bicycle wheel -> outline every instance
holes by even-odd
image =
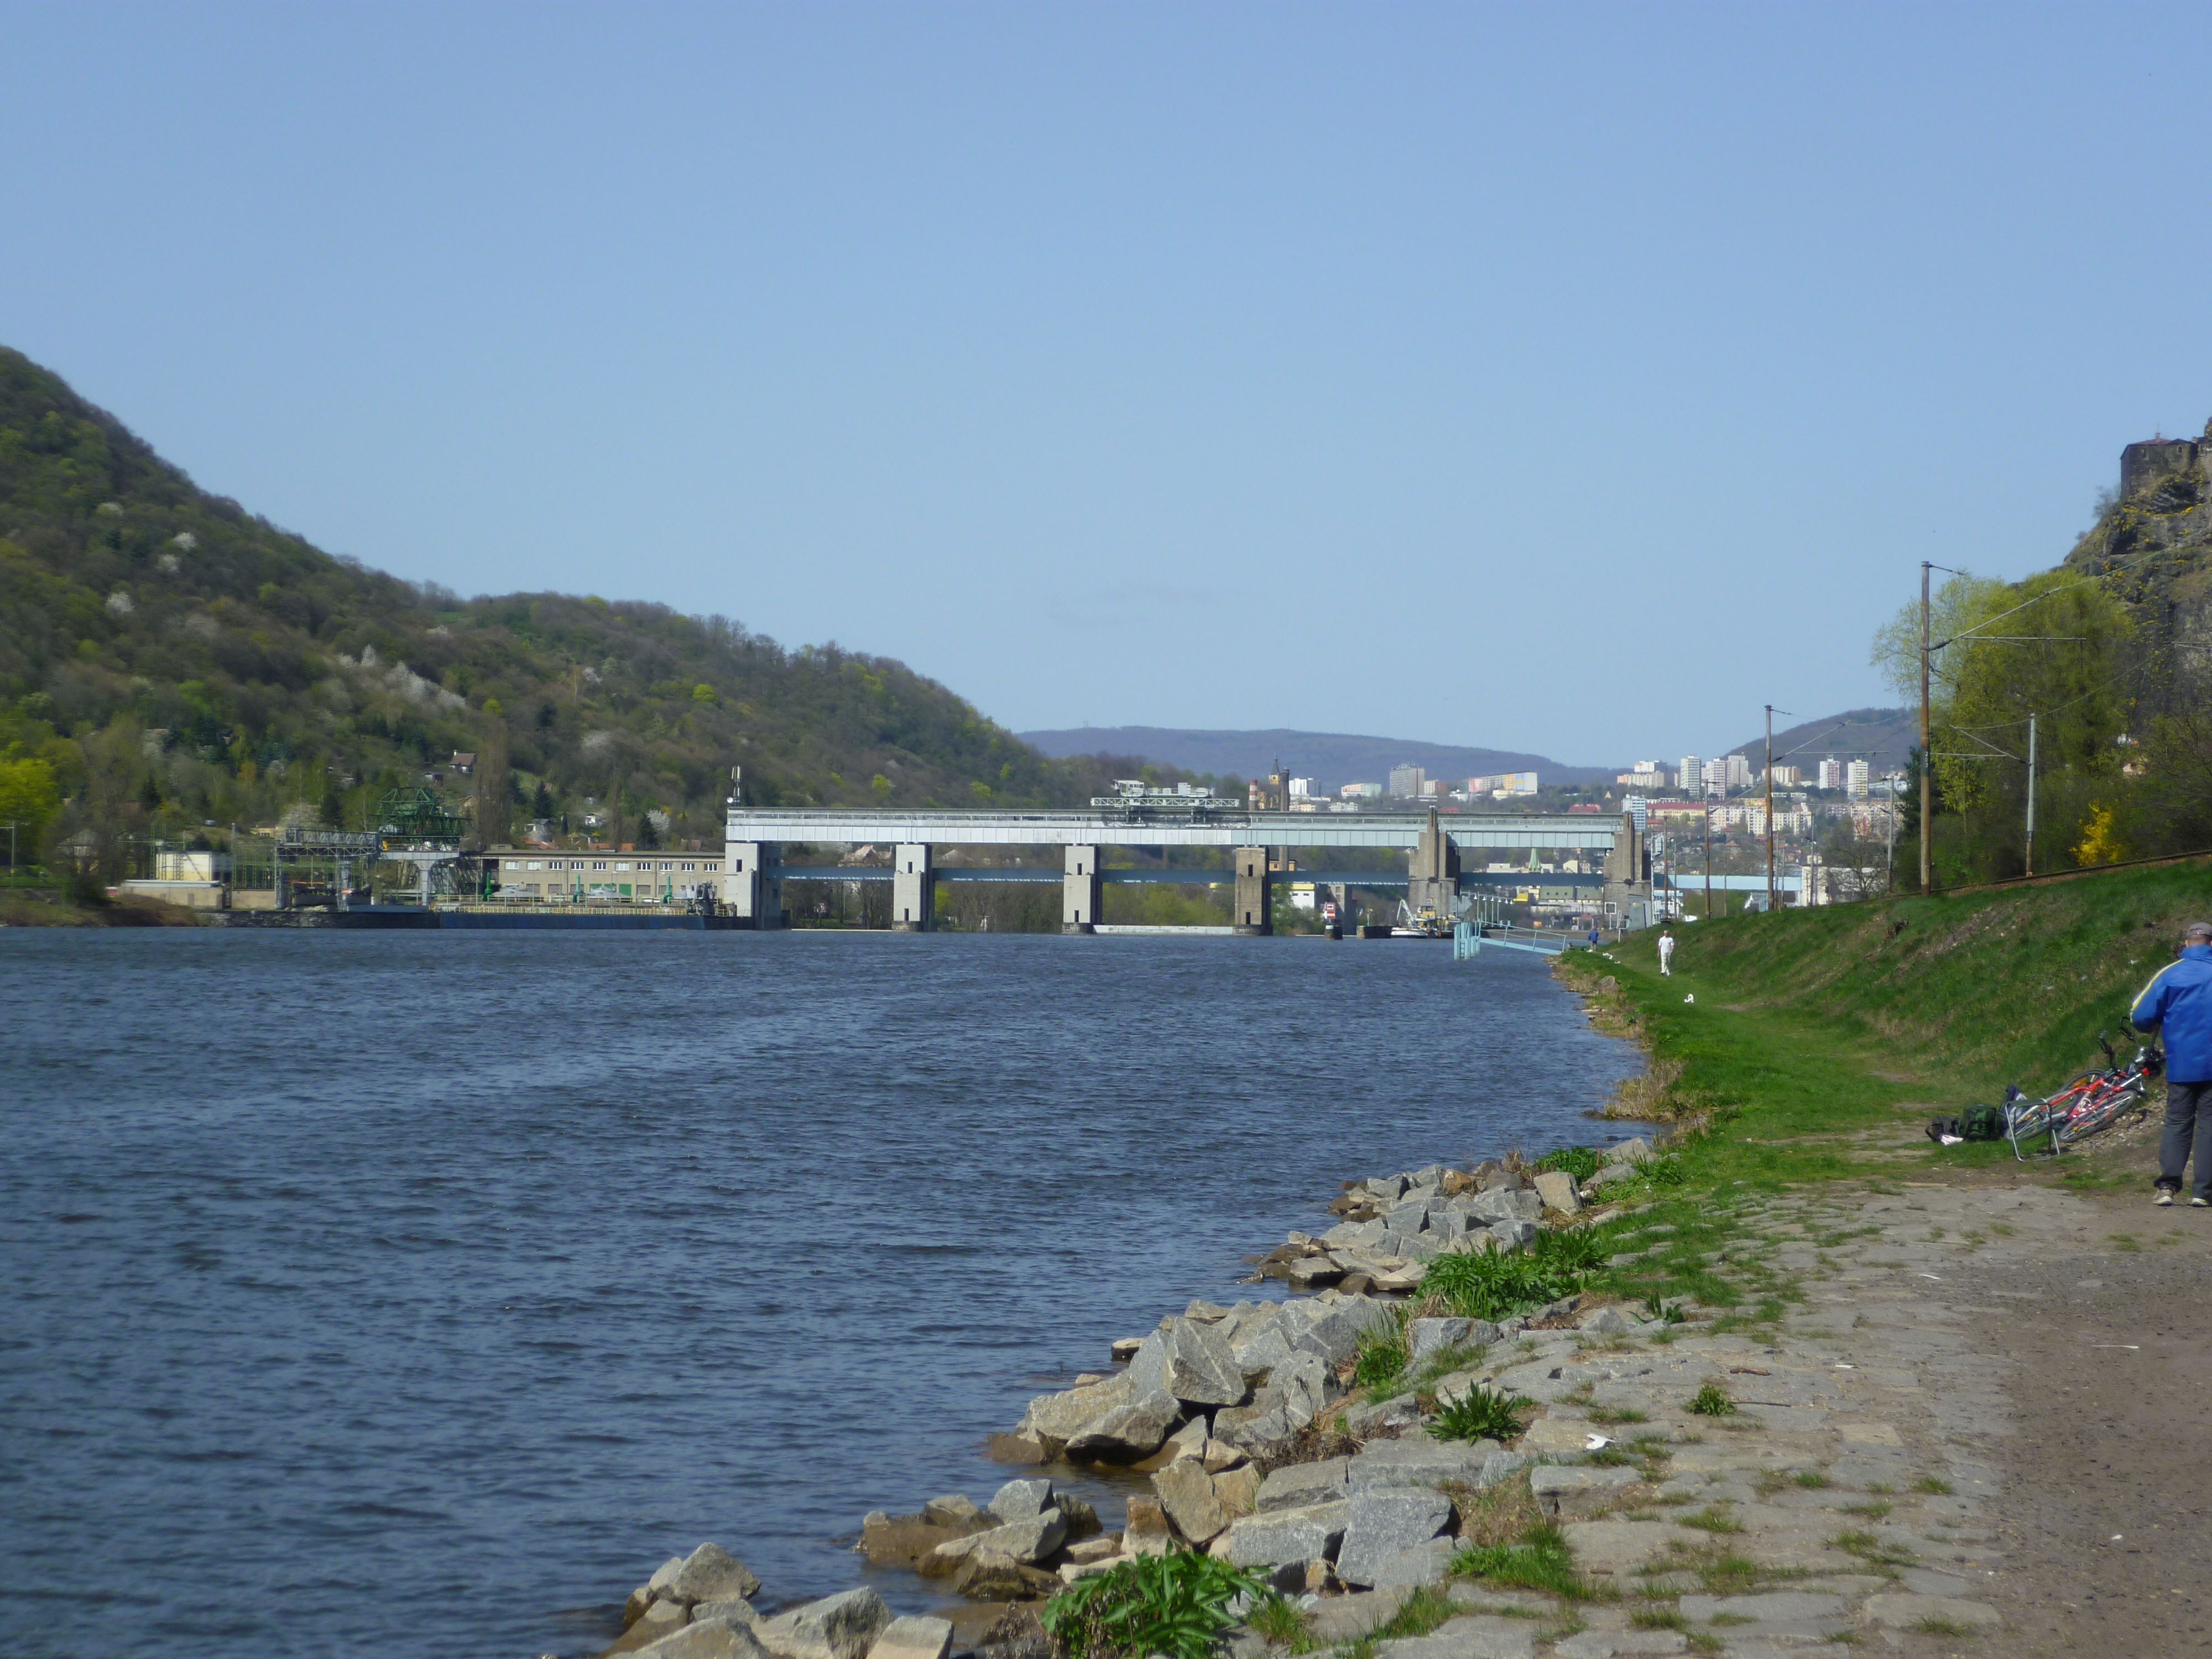
[[[2053,1139],[2060,1145],[2074,1145],[2110,1127],[2143,1100],[2141,1090],[2119,1085],[2087,1101],[2053,1129]]]

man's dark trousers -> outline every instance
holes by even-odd
[[[2194,1195],[2212,1201],[2212,1081],[2179,1082],[2168,1080],[2166,1113],[2160,1148],[2159,1186],[2178,1193],[2182,1188],[2184,1168],[2194,1155]]]

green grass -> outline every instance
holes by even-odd
[[[1967,1638],[1979,1633],[1976,1626],[1960,1622],[1932,1616],[1916,1620],[1910,1628],[1920,1633],[1952,1638]]]
[[[1886,1519],[1892,1512],[1893,1507],[1885,1500],[1866,1503],[1858,1503],[1840,1506],[1839,1513],[1872,1520]]]
[[[1948,1481],[1932,1476],[1924,1476],[1913,1482],[1912,1491],[1932,1495],[1951,1495],[1954,1489]]]
[[[1463,1547],[1453,1559],[1450,1569],[1454,1576],[1477,1579],[1502,1587],[1534,1591],[1575,1601],[1589,1599],[1594,1593],[1590,1585],[1575,1571],[1564,1534],[1555,1526],[1545,1524],[1530,1528],[1516,1542]]]
[[[1681,1517],[1679,1523],[1717,1534],[1741,1534],[1744,1529],[1741,1522],[1715,1505],[1709,1505],[1706,1509],[1696,1514]]]

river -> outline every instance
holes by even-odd
[[[9,1653],[174,1656],[353,1655],[499,1659],[596,1652],[623,1594],[665,1557],[713,1537],[761,1574],[764,1607],[860,1582],[849,1542],[864,1512],[997,1485],[980,1447],[1026,1402],[1197,1296],[1233,1300],[1249,1255],[1330,1221],[1322,1207],[1344,1178],[1611,1136],[1583,1116],[1638,1058],[1591,1030],[1540,957],[1496,951],[1460,964],[1431,944],[950,935],[9,931],[0,934],[0,1587]],[[922,1606],[925,1591],[878,1580],[894,1605]]]

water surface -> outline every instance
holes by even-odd
[[[95,1620],[104,1653],[526,1656],[597,1651],[623,1593],[665,1557],[712,1536],[760,1572],[769,1604],[857,1583],[849,1540],[865,1511],[996,1485],[980,1443],[1049,1387],[1194,1296],[1233,1297],[1249,1255],[1329,1220],[1321,1208],[1343,1178],[1606,1136],[1582,1116],[1637,1060],[1592,1030],[1537,957],[1394,942],[790,934],[56,933],[0,933],[0,1611],[10,1653],[77,1654]],[[893,1577],[884,1593],[919,1606],[919,1586]]]

